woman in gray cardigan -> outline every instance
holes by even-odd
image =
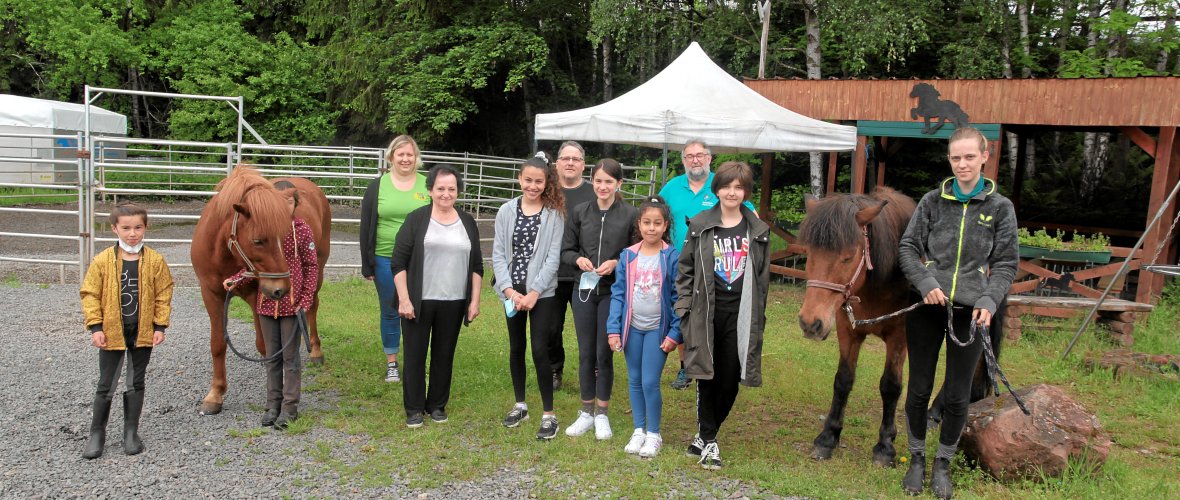
[[[507,202],[499,210],[496,217],[492,260],[494,273],[494,288],[504,304],[510,344],[509,366],[514,388],[516,403],[502,422],[507,427],[516,427],[529,416],[525,399],[525,330],[528,325],[532,345],[531,349],[544,410],[541,425],[537,435],[538,439],[552,439],[556,434],[558,422],[553,410],[552,370],[547,351],[547,329],[555,318],[555,293],[564,225],[564,199],[555,174],[542,152],[522,164],[518,180],[523,194]]]

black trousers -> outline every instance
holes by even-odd
[[[128,361],[127,368],[127,391],[143,391],[145,387],[146,370],[150,360],[152,348],[148,347],[135,347],[135,343],[138,336],[138,325],[124,325],[123,329],[126,350],[99,350],[99,378],[96,390],[96,396],[106,399],[111,399],[111,393],[117,386],[117,381],[125,355]]]
[[[948,339],[946,331],[947,317],[945,305],[924,305],[909,313],[906,318],[909,376],[905,406],[907,422],[910,433],[916,438],[925,440],[927,427],[927,413],[941,348],[944,343],[947,347],[945,372],[943,386],[943,418],[940,428],[940,445],[956,446],[965,426],[973,379],[983,350],[983,341],[978,333],[972,343],[963,348]],[[968,339],[973,308],[955,306],[953,314],[953,326],[956,338],[964,341]],[[1006,308],[1002,303],[991,320],[991,328],[1000,328],[1003,323]]]
[[[558,376],[562,376],[566,357],[563,342],[563,337],[567,307],[573,301],[577,280],[559,281],[555,292],[554,315],[555,320],[551,324],[548,340],[548,352],[553,373]]]
[[[266,409],[278,409],[283,413],[296,414],[301,397],[301,373],[300,340],[296,316],[281,316],[277,318],[259,315],[259,322],[263,336],[264,346],[268,357],[283,348],[282,355],[265,363],[267,378]]]
[[[544,410],[548,412],[553,411],[553,373],[548,356],[548,340],[551,323],[556,320],[556,297],[539,298],[531,311],[519,311],[512,317],[506,319],[510,348],[509,368],[513,384],[516,403],[525,401],[525,370],[526,326],[528,329],[532,355]],[[525,293],[523,285],[518,285],[516,292]]]
[[[579,379],[581,401],[590,401],[596,399],[604,402],[610,400],[614,380],[613,367],[613,353],[609,346],[606,329],[610,308],[611,296],[609,292],[605,294],[576,290],[574,299],[573,310],[579,353]],[[586,302],[581,301],[589,294]]]
[[[700,437],[707,442],[715,440],[721,426],[731,411],[739,391],[739,384],[741,377],[739,355],[737,345],[737,321],[739,313],[735,311],[731,312],[716,311],[713,322],[714,334],[713,357],[714,375],[712,380],[697,379],[697,412]]]
[[[403,379],[403,403],[407,415],[445,409],[449,399],[452,381],[453,367],[457,342],[466,312],[466,300],[423,300],[414,320],[402,319],[402,335],[404,346],[402,359]],[[430,359],[430,384],[428,389],[425,378],[428,350]]]

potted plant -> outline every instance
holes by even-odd
[[[1075,231],[1067,242],[1064,237],[1065,233],[1059,229],[1051,236],[1044,228],[1031,233],[1027,228],[1020,228],[1019,233],[1020,257],[1032,259],[1037,258],[1056,261],[1104,264],[1109,263],[1111,258],[1110,239],[1102,233],[1096,233],[1090,237]]]

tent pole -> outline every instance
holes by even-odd
[[[668,151],[667,144],[666,141],[663,145],[662,156],[661,181],[661,185],[666,184],[668,179],[667,165],[667,161]]]

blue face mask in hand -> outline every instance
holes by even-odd
[[[586,271],[580,275],[579,290],[591,290],[595,289],[601,277],[595,271]]]
[[[517,312],[515,305],[512,299],[509,298],[504,300],[504,305],[506,317],[510,318],[514,317]]]

